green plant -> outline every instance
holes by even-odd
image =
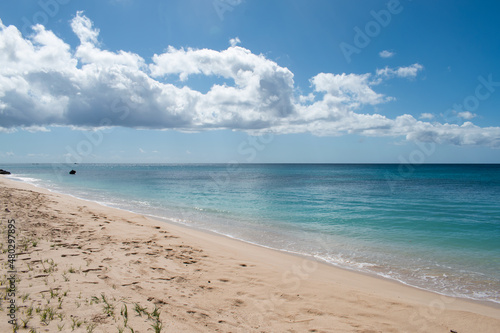
[[[53,320],[56,313],[51,307],[47,307],[47,308],[42,311],[41,310],[40,316],[42,323],[46,324],[44,325],[49,325],[50,321],[52,321]]]
[[[114,314],[115,306],[110,303],[107,299],[104,293],[102,293],[101,296],[102,300],[104,304],[103,309],[104,313],[108,316],[110,316],[114,317]]]
[[[144,314],[148,316],[149,318],[149,315],[144,307],[141,306],[137,303],[135,303],[135,307],[134,309],[139,316],[143,316],[141,315]]]
[[[26,328],[28,327],[28,323],[30,319],[30,317],[29,317],[25,319],[21,319],[22,324],[22,328]]]
[[[26,313],[27,315],[31,317],[33,312],[33,307],[31,306],[27,308]]]
[[[54,261],[53,259],[48,259],[46,260],[41,262],[43,267],[43,272],[46,273],[51,273],[56,270],[55,268],[57,265]],[[49,268],[45,267],[44,262],[48,263],[49,264]]]
[[[74,317],[72,317],[72,322],[71,327],[73,332],[76,328],[79,328],[83,323],[83,322]]]
[[[155,306],[155,307],[153,311],[151,313],[151,317],[153,317],[157,319],[159,319],[160,313],[160,312],[156,305]]]
[[[86,327],[86,329],[88,333],[92,333],[96,327],[98,325],[95,323],[90,323],[92,324],[88,324]]]
[[[121,314],[124,318],[124,326],[127,327],[128,321],[128,309],[126,304],[124,304],[121,311]]]
[[[155,332],[156,333],[160,333],[163,327],[163,326],[162,322],[158,319],[156,320],[155,320],[151,326]]]

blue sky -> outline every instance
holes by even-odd
[[[497,1],[331,1],[185,0],[173,1],[103,0],[99,1],[55,0],[27,1],[0,2],[0,162],[92,163],[97,162],[219,163],[298,162],[325,163],[438,163],[443,162],[500,163],[500,47],[498,14],[500,5]]]

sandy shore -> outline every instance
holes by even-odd
[[[44,190],[27,184],[0,178],[2,253],[0,332],[9,332],[9,297],[5,297],[10,281],[7,245],[8,221],[15,220],[17,257],[15,263],[15,288],[16,316],[20,331],[53,332],[160,332],[209,332],[500,332],[500,308],[430,293],[387,280],[356,273],[295,256],[255,246],[227,238],[186,228]]]

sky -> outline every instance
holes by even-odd
[[[23,0],[0,2],[0,163],[270,163],[500,163],[500,26],[498,1],[324,0],[311,1],[299,0]]]

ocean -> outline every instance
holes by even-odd
[[[87,164],[69,165],[33,164],[12,164],[1,166],[13,173],[10,177],[58,192],[200,229],[207,230],[262,246],[311,257],[330,264],[395,280],[412,286],[446,295],[500,303],[500,165],[477,165],[287,164],[165,164]],[[72,167],[77,175],[68,175]]]

